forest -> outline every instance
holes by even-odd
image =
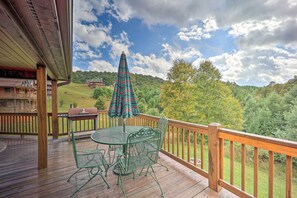
[[[222,77],[220,73],[211,62],[207,61],[201,63],[199,68],[195,68],[192,64],[183,60],[175,60],[173,66],[168,72],[166,81],[159,78],[146,75],[135,74],[131,74],[131,78],[138,101],[139,107],[142,113],[153,115],[164,115],[169,118],[207,125],[213,122],[221,123],[224,127],[261,135],[297,141],[297,79],[296,77],[283,84],[276,84],[272,83],[264,87],[244,86],[240,86],[235,83],[221,81]],[[92,80],[102,78],[107,86],[94,89],[93,98],[97,100],[95,106],[99,109],[107,109],[112,95],[113,85],[116,79],[116,73],[104,72],[93,72],[78,71],[73,73],[73,82],[78,83],[84,83],[88,80]]]

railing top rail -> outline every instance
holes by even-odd
[[[37,117],[37,112],[20,112],[16,113],[6,112],[1,112],[0,115],[13,116],[17,116],[21,115],[19,116],[32,115],[30,116],[34,115],[35,116],[36,115]]]
[[[199,132],[207,134],[208,126],[204,125],[196,124],[188,122],[176,120],[170,119],[168,119],[168,125],[180,128],[187,128],[188,130],[195,131],[199,130]],[[140,114],[141,117],[145,117],[151,119],[149,120],[158,121],[159,119],[159,117],[158,116],[154,116],[146,114]]]
[[[256,147],[261,148],[279,153],[289,155],[295,157],[297,157],[297,142],[281,139],[269,137],[253,134],[243,132],[239,131],[222,128],[220,128],[219,131],[219,138],[229,140]]]

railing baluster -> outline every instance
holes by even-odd
[[[220,137],[219,142],[219,167],[220,171],[219,178],[222,179],[224,178],[224,139],[221,139]]]
[[[201,169],[204,169],[204,134],[201,133],[200,135],[201,137]]]
[[[286,158],[286,197],[288,198],[292,197],[292,157],[287,155]]]
[[[31,126],[31,116],[29,114],[28,119],[28,123],[29,133],[32,133]]]
[[[49,135],[52,131],[51,130],[50,117],[50,116],[47,117],[48,129],[48,130]]]
[[[82,125],[83,121],[81,120],[79,120],[79,131],[82,131]]]
[[[167,151],[170,152],[170,128],[168,125],[168,131],[167,132],[168,136],[167,141]]]
[[[246,155],[246,149],[245,144],[242,144],[241,155],[242,153],[241,168],[241,190],[244,191],[245,191],[245,171]]]
[[[175,149],[174,148],[175,144],[174,143],[175,141],[174,140],[175,136],[174,135],[175,129],[172,125],[171,127],[172,135],[172,154],[175,154]]]
[[[25,122],[24,121],[24,116],[22,116],[22,124],[20,125],[24,126]],[[25,130],[25,127],[22,127],[22,131],[24,134]]]
[[[182,129],[182,159],[184,159],[184,140],[185,138],[184,137],[185,129]]]
[[[195,130],[193,136],[194,134],[194,144],[193,142],[194,146],[194,165],[197,166],[197,154],[196,156],[197,150],[197,135]]]
[[[177,155],[179,158],[180,155],[179,148],[180,140],[179,142],[180,136],[180,128],[177,128],[177,139],[176,137],[177,141]]]
[[[273,194],[274,188],[273,190],[274,178],[274,153],[273,151],[269,151],[269,179],[268,196],[269,198],[273,198]]]
[[[233,186],[234,182],[234,142],[232,141],[230,141],[230,184],[232,184]]]
[[[8,117],[8,132],[11,132],[11,116],[10,115],[6,116]]]
[[[186,130],[188,131],[187,145],[187,150],[188,154],[187,157],[187,161],[190,162],[190,155],[191,157],[190,148],[190,141],[191,131],[190,130]]]
[[[35,127],[36,135],[38,133],[37,126],[37,115],[36,113],[35,120]]]
[[[258,197],[258,160],[259,162],[258,157],[258,148],[256,147],[254,147],[254,196],[257,197]]]

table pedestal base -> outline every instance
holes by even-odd
[[[113,173],[117,175],[119,175],[120,173],[120,171],[118,167],[117,166],[116,164],[113,169]],[[127,171],[121,174],[124,175],[123,176],[132,174],[133,172],[133,170],[128,170],[130,171]]]

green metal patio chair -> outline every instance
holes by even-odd
[[[157,155],[158,150],[158,146],[155,150],[149,149],[149,144],[159,145],[159,142],[161,138],[159,130],[157,130],[150,128],[143,128],[139,131],[134,133],[129,134],[127,139],[126,150],[124,156],[120,159],[119,159],[117,164],[116,164],[115,168],[119,174],[118,175],[118,179],[117,184],[121,184],[120,185],[125,198],[126,196],[126,192],[124,186],[122,177],[130,173],[134,174],[133,175],[133,179],[135,179],[135,173],[138,168],[142,168],[147,166],[147,169],[151,168],[153,170],[152,165],[154,164],[154,161],[150,159],[153,158]],[[161,192],[161,197],[164,197],[164,194],[159,182],[154,172],[155,171],[151,171],[150,174],[157,184]]]
[[[88,172],[89,179],[72,194],[71,197],[81,190],[82,188],[94,178],[98,175],[101,177],[107,186],[107,188],[111,188],[110,187],[103,175],[104,172],[106,177],[109,166],[107,162],[104,157],[105,151],[104,149],[89,150],[79,151],[77,149],[73,130],[71,131],[72,135],[72,140],[73,152],[76,164],[76,167],[79,169],[71,175],[66,182],[70,182],[70,179],[75,175],[84,169],[86,169]]]
[[[155,155],[150,155],[149,158],[152,162],[150,162],[154,165],[158,165],[163,167],[166,168],[167,171],[169,171],[168,167],[161,163],[159,159],[161,159],[160,158],[159,154],[162,148],[163,143],[165,134],[167,130],[168,125],[168,121],[167,118],[163,117],[161,117],[158,122],[157,124],[157,128],[154,129],[160,132],[160,141],[150,141],[147,146],[148,146],[148,151],[153,151],[153,154]],[[145,167],[144,165],[142,169],[140,172],[140,174],[142,173]],[[154,172],[155,171],[153,168],[155,166],[152,166],[152,171]],[[145,175],[147,175],[147,173],[149,169],[148,168]]]
[[[157,128],[160,132],[161,133],[161,137],[158,148],[159,148],[159,151],[162,149],[162,147],[164,140],[165,135],[167,130],[168,124],[168,119],[164,117],[161,117],[158,122],[157,124]],[[160,156],[159,158],[159,152],[157,153],[158,154],[154,160],[156,161],[154,162],[161,166],[165,168],[166,168],[167,171],[169,171],[168,167],[162,164],[159,160]]]

